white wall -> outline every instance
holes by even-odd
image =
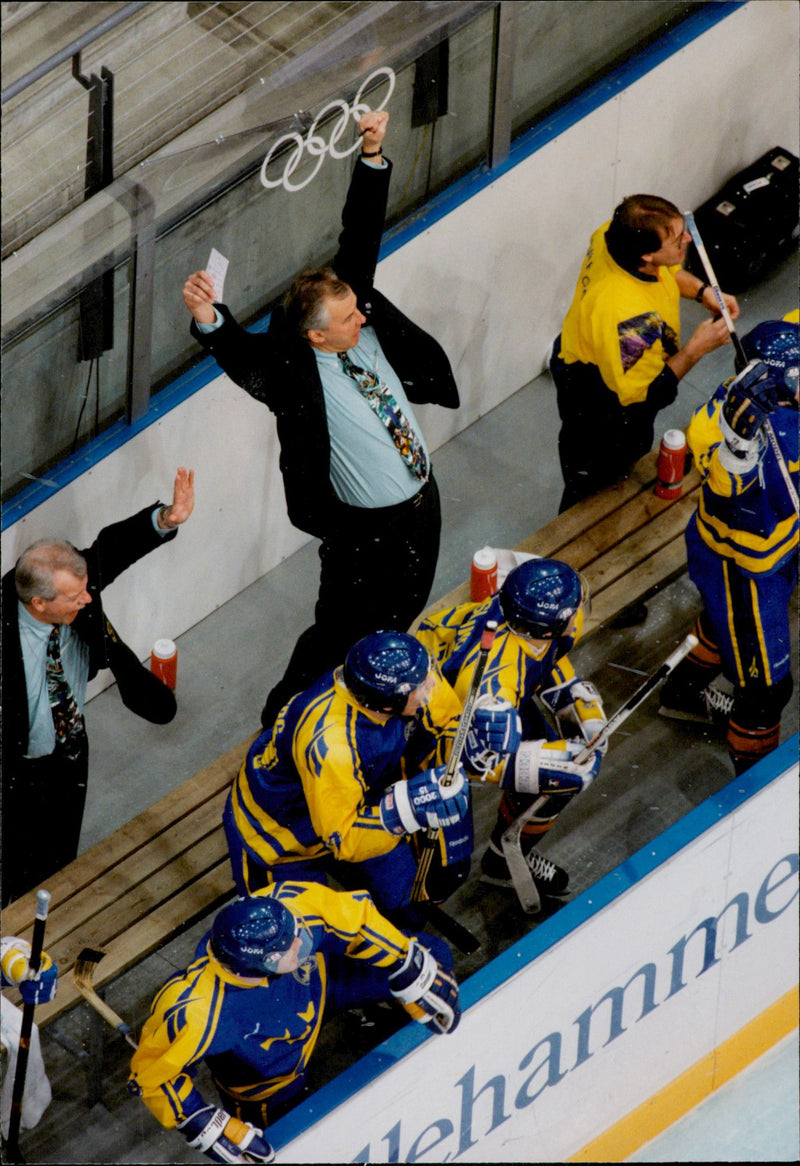
[[[428,1161],[560,1162],[587,1159],[581,1150],[739,1033],[797,987],[797,763],[791,768],[725,816],[674,849],[676,827],[651,846],[665,848],[642,877],[635,856],[469,980],[462,990],[465,996],[475,981],[483,988],[452,1035],[428,1038],[407,1052],[400,1043],[406,1029],[371,1054],[376,1076],[348,1098],[342,1076],[302,1107],[315,1115],[339,1100],[337,1107],[287,1143],[291,1115],[271,1131],[281,1162]],[[606,994],[624,989],[617,1028]],[[718,919],[715,946],[706,954],[705,920]],[[652,967],[652,994],[645,1008],[644,977],[636,973]],[[606,906],[612,879],[627,889]],[[567,931],[545,951],[537,953],[536,943]],[[752,1048],[743,1063],[764,1050]]]
[[[794,0],[752,0],[697,39],[382,261],[377,275],[380,288],[442,341],[456,369],[463,405],[456,413],[423,407],[421,420],[434,449],[543,371],[549,346],[559,329],[589,235],[624,195],[640,190],[656,191],[689,209],[707,198],[726,178],[775,144],[798,153],[798,7]],[[55,533],[85,546],[105,523],[119,519],[158,497],[168,501],[174,469],[179,463],[196,468],[198,501],[195,515],[172,546],[153,555],[109,587],[109,603],[130,643],[143,659],[156,636],[178,636],[299,547],[306,539],[286,520],[274,420],[222,376],[56,494],[2,535],[2,552],[5,569],[33,539]],[[107,675],[94,681],[93,694],[109,681]]]

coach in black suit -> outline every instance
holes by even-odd
[[[124,704],[137,714],[154,723],[168,723],[176,713],[175,695],[143,665],[115,631],[103,609],[101,591],[141,557],[175,537],[177,528],[190,516],[194,503],[193,471],[178,469],[172,504],[149,506],[131,517],[103,528],[90,548],[79,552],[69,543],[43,538],[26,549],[2,581],[2,713],[2,899],[4,906],[77,857],[88,775],[88,744],[82,716],[86,685],[102,667],[112,669]]]
[[[450,365],[442,347],[372,287],[386,211],[391,163],[381,158],[388,113],[372,111],[361,118],[362,154],[354,169],[342,215],[343,228],[333,269],[302,272],[271,319],[266,335],[250,334],[239,326],[226,306],[215,302],[213,282],[205,271],[189,276],[182,293],[193,318],[192,332],[232,379],[276,415],[288,516],[295,526],[321,539],[321,577],[314,623],[299,639],[284,676],[269,695],[261,719],[267,727],[287,700],[328,668],[339,664],[354,641],[374,629],[407,628],[424,606],[431,589],[438,556],[441,520],[438,492],[413,405],[427,402],[455,409],[460,401]],[[395,427],[375,398],[380,395],[403,420]]]

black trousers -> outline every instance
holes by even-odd
[[[438,489],[433,475],[414,497],[395,506],[371,509],[348,507],[345,516],[320,546],[321,574],[314,624],[300,635],[282,680],[270,691],[261,717],[265,728],[273,724],[279,711],[295,693],[304,690],[324,672],[342,663],[350,647],[365,634],[380,630],[405,631],[424,607],[431,591],[438,558],[441,527],[441,513]]]
[[[88,772],[88,743],[85,736],[79,756],[72,760],[58,750],[47,756],[34,759],[23,758],[3,772],[2,837],[2,906],[31,890],[45,885],[46,879],[77,857],[86,795]]]
[[[656,410],[645,403],[622,406],[617,395],[606,386],[596,366],[577,362],[567,365],[557,354],[560,349],[560,336],[554,345],[549,367],[556,386],[559,415],[562,423],[558,441],[561,466],[565,486],[559,508],[559,513],[616,481],[627,473],[635,462],[653,447]]]

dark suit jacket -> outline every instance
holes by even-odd
[[[103,610],[101,591],[130,566],[152,550],[175,537],[177,531],[161,536],[154,530],[151,516],[158,502],[129,518],[104,528],[89,549],[80,552],[88,563],[88,588],[93,600],[77,616],[71,627],[89,647],[89,680],[102,668],[110,667],[116,679],[123,702],[137,714],[156,723],[167,723],[175,716],[176,706],[174,694],[145,667],[116,633]],[[28,741],[27,694],[20,641],[17,600],[13,569],[2,578],[2,646],[3,772],[26,754]]]
[[[347,506],[337,499],[330,481],[330,442],[322,387],[312,346],[289,328],[282,307],[273,310],[267,334],[254,335],[241,328],[225,305],[216,305],[226,321],[215,332],[202,334],[192,322],[192,333],[231,378],[276,415],[281,450],[280,463],[290,521],[298,528],[321,538],[330,533],[340,519],[346,521]],[[359,161],[355,166],[342,216],[343,228],[333,265],[338,275],[356,292],[359,308],[376,331],[382,347],[412,403],[433,403],[456,409],[460,400],[449,360],[438,342],[407,318],[372,286],[386,211],[391,164],[381,170]]]

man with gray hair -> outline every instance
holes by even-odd
[[[460,400],[448,358],[436,340],[407,318],[373,286],[387,204],[391,163],[381,157],[388,113],[374,110],[361,117],[361,156],[354,168],[342,215],[343,229],[332,268],[301,272],[282,306],[273,310],[266,335],[241,329],[226,306],[215,301],[215,287],[207,271],[195,272],[185,283],[182,296],[193,317],[192,333],[231,379],[276,415],[288,516],[293,525],[321,539],[321,577],[314,624],[301,634],[282,680],[272,688],[261,716],[263,727],[271,727],[285,702],[343,659],[351,645],[366,634],[388,628],[406,629],[426,604],[436,570],[441,522],[439,497],[428,450],[413,408],[425,402],[456,409]]]
[[[149,506],[133,516],[103,528],[90,548],[80,552],[67,541],[43,538],[30,545],[2,581],[2,710],[2,901],[4,906],[77,857],[88,776],[88,745],[83,713],[87,684],[102,667],[112,669],[124,704],[137,714],[154,723],[167,723],[176,715],[174,693],[147,669],[118,635],[104,611],[100,592],[133,563],[175,536],[177,527],[187,520],[194,506],[194,471],[177,470],[172,504]]]

